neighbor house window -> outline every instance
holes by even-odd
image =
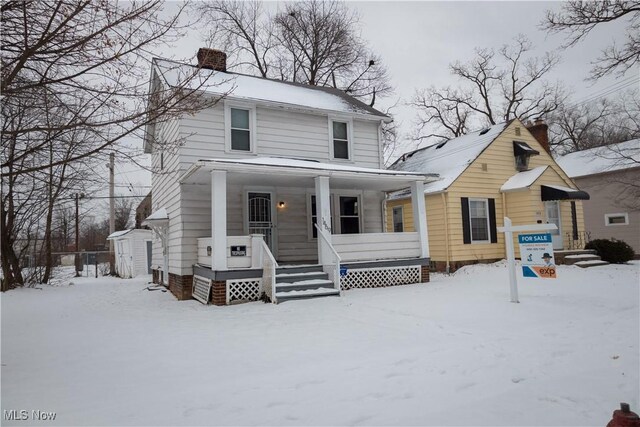
[[[348,122],[336,121],[332,121],[332,133],[333,159],[350,159],[349,135],[348,128]]]
[[[489,224],[488,203],[487,199],[469,199],[469,214],[471,233],[471,242],[489,242]]]
[[[605,214],[605,225],[607,226],[624,225],[628,225],[629,223],[628,218],[628,214],[626,213],[617,213],[613,214]]]
[[[230,108],[231,124],[231,150],[244,151],[251,151],[250,110],[235,108]]]
[[[403,222],[403,208],[402,206],[398,206],[393,208],[392,212],[393,226],[393,231],[396,232],[402,232],[404,231]]]

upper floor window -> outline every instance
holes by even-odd
[[[346,121],[331,120],[331,135],[332,159],[338,159],[351,160],[350,132],[350,122]]]
[[[241,151],[251,151],[251,141],[250,118],[250,110],[235,108],[230,108],[231,118],[231,149]]]
[[[255,111],[255,107],[249,105],[232,103],[225,103],[225,151],[230,152],[256,153]]]

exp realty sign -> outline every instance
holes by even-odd
[[[544,278],[556,278],[556,267],[554,261],[552,239],[551,234],[547,233],[541,233],[537,234],[521,234],[518,236],[523,274],[524,277]]]

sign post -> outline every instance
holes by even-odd
[[[530,231],[543,231],[556,230],[557,226],[554,224],[538,224],[513,226],[511,221],[508,217],[504,217],[504,227],[498,227],[498,231],[505,233],[505,243],[507,254],[507,258],[510,286],[510,301],[514,303],[519,303],[518,295],[517,282],[515,259],[513,240],[513,232]]]

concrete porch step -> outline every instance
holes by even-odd
[[[314,264],[308,264],[304,265],[281,265],[276,268],[276,275],[287,274],[299,273],[316,272],[323,272],[322,265]]]
[[[572,265],[578,263],[576,262],[589,261],[599,261],[601,260],[600,256],[592,254],[579,254],[577,255],[569,255],[564,258],[564,264],[567,265]]]
[[[276,296],[278,303],[280,303],[291,300],[307,299],[330,296],[338,296],[341,294],[338,290],[331,288],[318,288],[316,289],[298,290],[294,290],[283,292],[276,292]]]
[[[310,280],[317,279],[328,279],[328,274],[320,270],[319,272],[313,271],[308,272],[296,273],[286,273],[276,274],[276,283],[292,283],[300,281]]]
[[[576,262],[572,265],[574,265],[578,266],[582,268],[587,268],[599,266],[608,265],[609,263],[605,261],[598,259],[599,260],[581,261]]]
[[[567,257],[582,255],[597,255],[595,250],[585,249],[575,249],[573,250],[554,250],[555,263],[558,265],[570,264],[567,261]]]
[[[284,283],[276,282],[276,294],[280,292],[286,292],[298,290],[305,290],[325,288],[332,289],[334,288],[334,283],[328,279],[324,278],[325,279],[315,279],[299,281],[291,283]]]

